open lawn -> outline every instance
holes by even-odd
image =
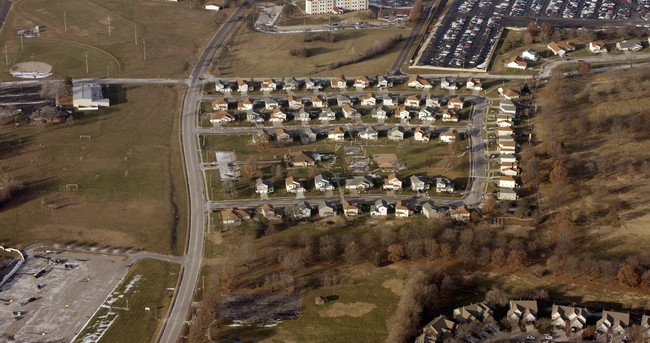
[[[238,77],[254,77],[332,76],[344,74],[355,75],[377,75],[384,74],[391,66],[405,41],[404,39],[386,53],[374,58],[358,63],[328,71],[324,70],[329,64],[356,56],[385,38],[400,34],[405,38],[408,34],[408,30],[393,29],[346,30],[333,32],[337,40],[333,43],[321,41],[303,42],[304,33],[288,34],[268,34],[252,31],[242,22],[236,27],[223,46],[217,53],[215,57],[215,67],[210,71],[214,76],[231,78]],[[309,52],[310,56],[306,58],[290,56],[290,50],[305,47]]]
[[[70,242],[100,246],[141,248],[160,253],[183,253],[185,244],[186,213],[186,189],[179,147],[177,109],[179,105],[178,91],[174,87],[109,85],[108,90],[113,106],[96,111],[75,114],[74,124],[51,124],[41,128],[22,122],[15,128],[11,125],[4,125],[0,131],[0,166],[3,176],[25,183],[25,188],[0,209],[0,243],[20,248],[39,242]],[[178,207],[179,225],[176,233],[175,208]],[[78,185],[77,191],[65,190],[68,184]]]
[[[187,3],[177,4],[139,0],[116,0],[107,2],[95,0],[73,1],[67,0],[14,1],[0,38],[6,45],[10,64],[0,67],[0,79],[14,79],[7,73],[13,63],[34,60],[48,63],[53,66],[54,77],[62,78],[67,75],[73,77],[99,77],[108,75],[112,77],[186,77],[206,42],[230,13],[230,9],[216,13],[196,8],[191,10]],[[42,28],[41,38],[24,38],[22,50],[20,37],[15,35],[15,28],[31,28],[38,25]],[[85,57],[88,53],[88,73],[86,73]],[[111,31],[109,36],[109,19]]]
[[[176,287],[180,266],[173,263],[149,259],[144,259],[136,262],[117,288],[113,292],[84,329],[78,336],[76,342],[86,342],[90,341],[102,343],[117,342],[152,342],[160,328],[161,320],[167,313],[172,297],[173,292],[167,289]]]

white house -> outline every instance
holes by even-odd
[[[386,201],[382,199],[377,199],[370,207],[370,215],[373,216],[386,216],[388,213],[388,205]]]
[[[376,119],[384,119],[388,118],[388,112],[389,110],[384,106],[380,106],[382,107],[374,108],[372,109],[371,114],[371,118]]]
[[[358,111],[349,105],[347,104],[342,107],[342,110],[344,117],[348,119],[359,118],[361,117],[360,113],[358,113]]]
[[[336,215],[337,211],[337,206],[329,202],[325,201],[322,201],[317,204],[318,210],[318,215],[321,217],[325,218]]]
[[[596,333],[606,333],[610,330],[616,334],[623,334],[625,330],[630,324],[630,317],[629,313],[610,311],[603,310],[602,316],[600,320],[596,323]]]
[[[270,116],[269,122],[270,121],[274,123],[281,123],[286,121],[287,119],[287,115],[280,107],[274,109]]]
[[[334,190],[335,188],[333,183],[332,180],[326,177],[321,174],[318,174],[314,179],[315,185],[315,189],[322,192]]]
[[[389,129],[387,137],[390,140],[399,141],[404,139],[404,133],[405,133],[403,128],[398,126],[399,127],[393,127]]]
[[[226,98],[221,98],[213,101],[211,106],[213,110],[217,111],[224,110],[228,110],[229,103],[228,102]]]
[[[514,56],[514,57],[506,61],[505,64],[506,67],[509,68],[524,70],[528,67],[527,63],[518,56]]]
[[[311,97],[311,99],[312,107],[319,108],[323,108],[327,107],[328,103],[327,100],[324,99],[317,95],[315,95]]]
[[[532,49],[528,49],[524,51],[523,51],[520,56],[523,60],[537,61],[540,57],[538,53],[534,50]]]
[[[237,109],[240,111],[245,111],[252,110],[254,106],[253,102],[250,98],[246,97],[243,101],[238,102]]]
[[[272,182],[258,178],[256,181],[256,193],[259,194],[266,194],[273,193],[274,191],[274,187]]]
[[[412,175],[409,179],[410,183],[410,187],[412,191],[417,192],[423,192],[429,189],[429,184],[425,179],[421,177],[416,175]]]
[[[268,79],[261,82],[261,90],[270,92],[271,91],[275,91],[277,88],[277,83],[272,79]]]
[[[317,91],[322,89],[322,87],[319,81],[318,80],[314,80],[310,78],[308,78],[305,82],[305,86],[306,90],[312,90]]]
[[[418,119],[423,120],[431,120],[431,121],[435,120],[435,116],[434,115],[435,113],[433,108],[428,106],[423,108],[418,112]]]
[[[631,40],[626,40],[619,42],[615,43],[618,50],[623,51],[640,51],[643,47],[640,40],[638,39],[629,39]]]
[[[230,84],[226,82],[222,81],[216,81],[215,84],[215,91],[218,92],[222,93],[226,92],[230,92],[232,89]]]
[[[498,192],[497,193],[497,199],[502,200],[511,201],[515,201],[519,198],[515,190],[513,189],[504,188],[500,188]]]
[[[216,113],[211,113],[209,117],[209,121],[213,124],[230,123],[236,121],[236,117],[234,115],[227,111],[220,111]]]
[[[457,122],[459,121],[459,117],[457,113],[453,110],[449,109],[445,109],[442,113],[442,122]]]
[[[328,139],[330,139],[336,141],[343,141],[344,139],[345,133],[341,127],[337,127],[332,130],[328,132]]]
[[[286,192],[292,194],[302,193],[306,190],[305,189],[298,180],[297,180],[292,176],[290,176],[285,179],[285,186]]]
[[[241,92],[247,92],[253,88],[251,84],[250,86],[249,83],[243,80],[239,80],[237,81],[238,91]]]
[[[352,202],[344,201],[343,200],[342,205],[344,215],[349,217],[354,216],[361,214],[361,207],[357,204]]]
[[[303,108],[303,103],[302,99],[294,97],[295,96],[289,96],[287,100],[288,102],[288,107],[293,110],[297,110],[298,109]]]
[[[570,328],[577,331],[584,329],[586,326],[586,320],[587,312],[585,308],[576,307],[572,306],[564,306],[553,304],[551,314],[551,318],[552,324],[556,327],[561,329],[565,329]]]
[[[451,99],[450,99],[448,103],[448,108],[451,109],[463,109],[464,105],[464,98],[462,97],[455,97]]]
[[[423,127],[417,127],[414,132],[414,140],[417,141],[426,143],[427,142],[431,139],[431,133],[427,132],[426,131]]]
[[[452,182],[448,178],[440,177],[436,179],[436,192],[440,192],[453,193],[454,191],[454,186]]]
[[[538,308],[536,300],[510,300],[510,308],[507,313],[508,320],[518,322],[531,323],[535,321],[537,317]]]
[[[215,11],[219,11],[220,9],[220,7],[214,3],[210,3],[212,2],[205,4],[205,9],[208,10]]]
[[[311,116],[309,112],[308,112],[303,108],[302,108],[294,115],[295,120],[302,122],[307,122],[311,121]]]
[[[455,141],[456,139],[458,134],[456,130],[452,129],[447,130],[449,131],[440,134],[440,139],[444,142],[450,143]]]
[[[404,107],[400,107],[396,112],[395,116],[400,119],[403,120],[407,120],[407,122],[410,118],[410,111]]]
[[[404,104],[406,107],[417,108],[420,106],[420,96],[418,95],[411,95],[407,97],[404,103]]]
[[[248,123],[259,124],[264,122],[264,117],[259,113],[253,110],[250,110],[246,112],[246,120]]]
[[[372,127],[368,127],[364,130],[360,131],[359,136],[361,138],[368,140],[377,140],[378,138],[378,131],[376,130]]]
[[[382,101],[383,105],[388,106],[398,106],[399,104],[399,99],[395,97],[388,95],[387,95],[383,97]]]
[[[575,47],[569,43],[567,42],[552,42],[548,43],[547,47],[554,55],[562,57],[565,57],[568,52],[570,52],[575,51]]]
[[[354,82],[354,86],[358,89],[364,89],[370,87],[370,81],[367,76],[359,76],[355,78]]]
[[[498,186],[502,188],[508,188],[512,189],[517,187],[517,183],[515,179],[513,177],[509,176],[499,176]]]
[[[379,76],[377,82],[377,87],[385,89],[385,88],[389,88],[393,87],[393,83],[391,79],[385,76]]]
[[[432,88],[432,84],[427,80],[423,78],[422,78],[418,75],[413,75],[408,79],[407,84],[408,87],[422,89],[428,89]]]
[[[422,212],[425,216],[427,218],[433,218],[437,217],[441,215],[441,210],[438,208],[434,206],[432,202],[427,202],[422,205]]]
[[[329,108],[322,109],[319,115],[319,120],[322,122],[327,122],[336,120],[336,112],[333,110]]]
[[[364,106],[375,106],[376,104],[376,98],[372,93],[368,93],[367,95],[361,98],[361,105]]]
[[[264,98],[263,101],[265,105],[265,109],[268,110],[272,110],[276,108],[280,107],[280,105],[278,101],[274,99],[270,98]]]
[[[104,98],[102,94],[102,87],[98,84],[78,82],[73,84],[73,106],[78,110],[96,110],[102,107],[106,107],[110,106],[110,102],[108,98]]]
[[[368,176],[356,176],[352,179],[346,180],[345,188],[349,190],[353,190],[364,191],[366,190],[374,187],[374,183],[372,179]]]
[[[415,211],[413,205],[405,201],[401,200],[400,199],[395,206],[395,216],[398,217],[403,217],[401,218],[409,217],[414,214]]]
[[[447,90],[454,90],[458,89],[458,87],[455,81],[447,79],[448,78],[442,78],[441,83],[441,88]]]
[[[393,173],[389,175],[388,176],[384,181],[383,189],[386,190],[401,190],[402,188],[402,183],[403,183],[401,178],[398,174],[394,173]]]
[[[469,90],[477,91],[481,91],[483,89],[481,80],[480,79],[476,79],[472,77],[469,77],[466,83],[466,88]]]
[[[596,54],[607,53],[607,49],[604,43],[599,41],[593,41],[589,43],[589,49],[592,53]]]
[[[289,78],[284,81],[283,90],[288,91],[296,91],[300,86],[300,82],[294,78]]]
[[[344,77],[337,77],[330,80],[330,84],[331,88],[336,89],[345,90],[347,86],[347,82]]]

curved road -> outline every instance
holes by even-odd
[[[193,297],[194,291],[200,272],[203,251],[205,224],[205,215],[207,208],[203,191],[197,152],[196,135],[196,111],[200,97],[200,92],[202,85],[199,79],[204,77],[211,61],[217,50],[237,23],[251,6],[249,2],[245,2],[231,16],[212,38],[199,58],[191,76],[182,109],[181,118],[181,135],[189,196],[190,211],[189,236],[184,268],[181,281],[175,296],[172,309],[165,323],[159,342],[170,343],[176,342],[182,330]]]

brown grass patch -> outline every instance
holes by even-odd
[[[403,280],[397,279],[390,279],[382,283],[382,286],[389,289],[394,293],[399,296],[403,295],[405,290],[405,284]]]
[[[335,303],[328,309],[320,311],[319,314],[322,317],[337,317],[348,316],[357,318],[362,316],[368,313],[377,307],[376,305],[368,303],[362,302],[357,302],[355,303],[346,304],[340,303]]]

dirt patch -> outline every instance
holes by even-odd
[[[505,232],[512,235],[516,237],[521,237],[525,238],[529,237],[529,232],[535,229],[536,228],[532,226],[510,225],[506,225],[504,229],[504,233]]]
[[[395,279],[389,279],[391,280],[387,280],[381,285],[384,287],[391,290],[396,295],[400,296],[404,293],[404,289],[405,285],[403,280]]]
[[[377,307],[376,305],[368,303],[360,302],[355,303],[347,304],[340,303],[336,303],[326,310],[320,311],[320,317],[339,317],[346,316],[355,317],[360,317],[368,313]]]

